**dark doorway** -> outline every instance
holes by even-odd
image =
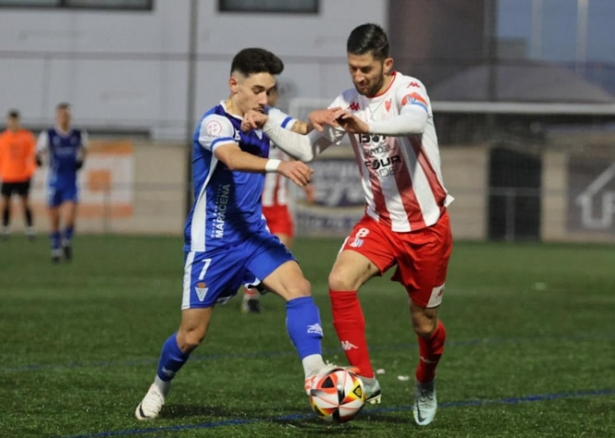
[[[541,181],[542,165],[540,155],[515,150],[502,147],[498,147],[491,150],[490,156],[489,193],[489,238],[493,240],[540,240],[540,227]]]

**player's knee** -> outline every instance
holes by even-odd
[[[435,329],[437,324],[437,319],[433,319],[428,317],[421,318],[413,318],[412,322],[414,330],[417,336],[424,338],[429,338]]]
[[[179,329],[177,336],[177,342],[179,347],[182,352],[187,353],[191,352],[198,347],[205,337],[205,329],[193,329],[183,330]]]
[[[339,291],[350,291],[357,290],[360,285],[356,278],[350,275],[345,269],[341,268],[334,268],[329,275],[328,281],[330,290]]]
[[[289,299],[311,296],[311,284],[307,279],[303,278],[297,281],[293,282],[292,286],[287,289],[287,294]]]

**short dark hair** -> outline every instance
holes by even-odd
[[[278,75],[283,71],[284,65],[281,59],[274,54],[264,49],[258,48],[246,48],[237,53],[232,60],[231,69],[231,74],[234,72],[238,72],[245,76],[258,73],[268,73],[272,75]]]
[[[347,52],[354,55],[358,55],[371,54],[375,60],[383,60],[389,57],[389,44],[387,35],[381,26],[372,23],[368,23],[356,27],[351,33],[347,41]]]
[[[8,117],[16,119],[20,117],[19,111],[15,109],[12,109],[8,111]]]
[[[58,104],[57,103],[56,110],[64,109],[69,110],[73,107],[68,103],[66,102],[62,102]]]

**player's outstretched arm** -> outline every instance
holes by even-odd
[[[214,150],[215,157],[227,166],[231,171],[240,171],[254,173],[271,173],[276,172],[288,178],[300,187],[304,187],[310,183],[313,170],[303,162],[297,161],[284,161],[273,159],[262,158],[243,151],[240,148],[236,143],[219,144]]]

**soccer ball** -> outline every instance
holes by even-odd
[[[360,378],[355,374],[342,368],[335,368],[315,380],[310,391],[310,403],[313,410],[319,418],[332,423],[343,423],[351,420],[356,417],[364,405],[365,401],[365,392]]]

